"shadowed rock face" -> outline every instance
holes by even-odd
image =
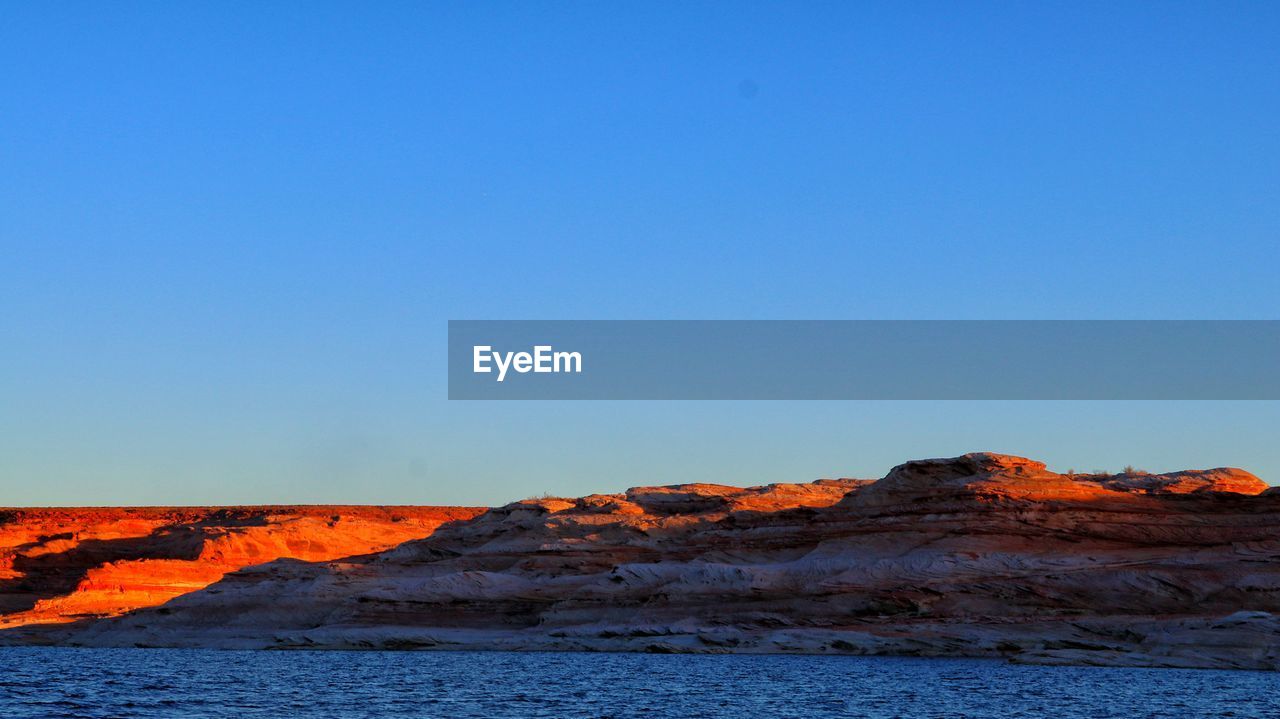
[[[619,494],[521,501],[440,527],[431,535],[373,555],[323,562],[277,561],[241,570],[204,589],[116,619],[0,633],[0,640],[94,645],[325,648],[555,649],[665,651],[825,652],[1007,657],[1017,661],[1180,666],[1275,668],[1280,664],[1280,499],[1247,471],[1223,469],[1155,475],[1060,475],[1029,459],[978,452],[958,458],[907,462],[880,480],[835,480],[744,489],[710,484],[634,488]]]

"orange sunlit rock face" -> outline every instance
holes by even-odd
[[[130,610],[158,605],[183,594],[202,589],[235,570],[284,558],[323,561],[373,553],[428,535],[444,523],[470,518],[482,510],[475,508],[437,507],[281,507],[173,508],[74,508],[0,509],[0,628],[119,615]]]

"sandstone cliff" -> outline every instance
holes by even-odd
[[[37,623],[53,623],[117,615],[133,609],[158,605],[174,597],[206,587],[233,570],[282,558],[318,561],[376,552],[428,535],[444,522],[470,518],[483,510],[477,508],[296,506],[290,507],[162,508],[76,508],[0,509],[0,628]]]
[[[209,587],[118,618],[0,632],[0,641],[36,641],[86,645],[314,648],[558,649],[717,652],[824,652],[1006,657],[1014,661],[1255,668],[1280,668],[1280,496],[1255,476],[1238,469],[1110,475],[1057,474],[1029,459],[977,452],[959,458],[907,462],[880,480],[838,480],[744,488],[707,484],[636,488],[618,494],[527,500],[496,508],[382,552],[331,561],[275,561],[235,571]]]

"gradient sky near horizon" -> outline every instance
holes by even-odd
[[[987,449],[1033,456],[1060,470],[1241,466],[1280,484],[1278,402],[450,402],[445,399],[446,319],[1276,318],[1280,300],[1280,5],[1262,2],[1074,3],[6,3],[0,5],[0,378],[0,505],[307,503],[493,504],[543,492],[572,495],[684,480],[750,484],[839,476],[877,477],[902,460]]]

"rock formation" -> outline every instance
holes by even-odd
[[[237,569],[282,558],[318,561],[376,552],[428,535],[444,522],[474,517],[481,508],[299,506],[289,507],[154,508],[0,509],[0,628],[37,623],[54,623],[117,615],[133,609],[157,605],[177,596],[204,588]]]
[[[706,484],[635,488],[619,494],[524,500],[442,525],[432,533],[378,553],[324,561],[279,560],[236,570],[209,587],[119,617],[1,631],[0,641],[105,646],[633,650],[667,652],[794,652],[1006,657],[1014,661],[1158,666],[1280,668],[1280,495],[1248,472],[1236,469],[1117,475],[1057,474],[1031,459],[979,452],[959,458],[907,462],[880,480],[837,480],[743,488]]]

